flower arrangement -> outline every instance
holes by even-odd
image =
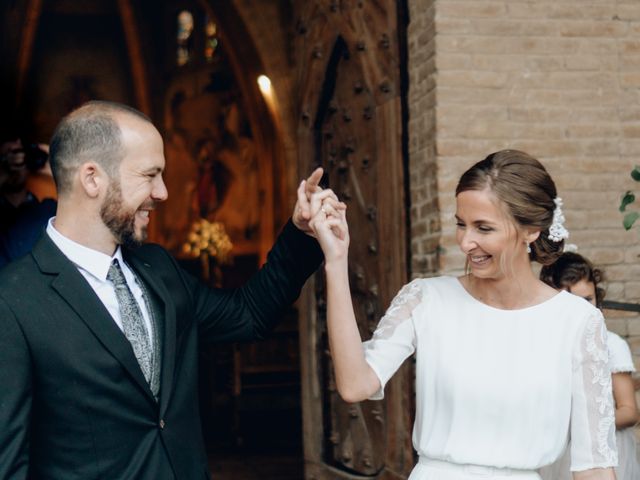
[[[183,244],[182,249],[183,253],[195,257],[201,257],[205,255],[211,256],[220,264],[230,263],[231,257],[230,253],[232,249],[233,245],[225,230],[224,225],[220,222],[210,222],[203,218],[194,221],[187,237],[187,241]]]

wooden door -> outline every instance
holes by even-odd
[[[403,12],[392,0],[364,1],[325,0],[298,2],[296,53],[300,86],[298,139],[300,150],[299,168],[306,173],[316,165],[325,167],[327,184],[347,203],[351,237],[350,260],[350,281],[359,328],[363,338],[368,339],[394,295],[407,280],[405,190],[403,164],[402,69],[407,67],[402,62]],[[413,370],[411,361],[406,362],[386,388],[384,400],[346,404],[336,392],[326,334],[324,278],[320,272],[304,296],[301,325],[305,475],[307,479],[406,478],[414,463],[410,440],[413,411]]]

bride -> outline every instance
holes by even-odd
[[[561,254],[564,240],[568,236],[554,182],[540,162],[522,151],[506,150],[493,153],[463,173],[456,190],[456,240],[466,257],[468,274],[458,277],[444,276],[411,281],[400,290],[370,340],[361,343],[349,290],[348,253],[349,235],[345,212],[329,201],[314,200],[310,225],[324,250],[327,287],[327,315],[329,339],[338,391],[346,402],[383,398],[385,384],[409,355],[416,355],[416,413],[412,441],[420,458],[409,480],[461,480],[485,478],[519,480],[540,480],[536,470],[557,460],[571,435],[571,468],[575,480],[614,479],[617,460],[611,380],[607,365],[606,332],[600,311],[577,296],[555,290],[536,278],[530,262],[550,264]]]

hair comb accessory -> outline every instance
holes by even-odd
[[[549,233],[548,238],[555,242],[559,242],[568,238],[569,238],[569,234],[568,230],[564,226],[565,218],[562,211],[562,207],[563,203],[561,197],[557,197],[553,200],[556,206],[554,210],[553,218],[551,226],[549,228]]]

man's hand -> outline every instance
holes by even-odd
[[[312,212],[312,198],[319,195],[324,201],[328,201],[337,210],[342,210],[346,209],[346,205],[338,200],[336,195],[329,189],[324,190],[318,185],[323,174],[323,169],[319,166],[307,179],[302,181],[297,190],[297,200],[292,217],[292,221],[297,228],[311,236],[315,237],[314,231],[310,228],[309,223],[315,212]]]

